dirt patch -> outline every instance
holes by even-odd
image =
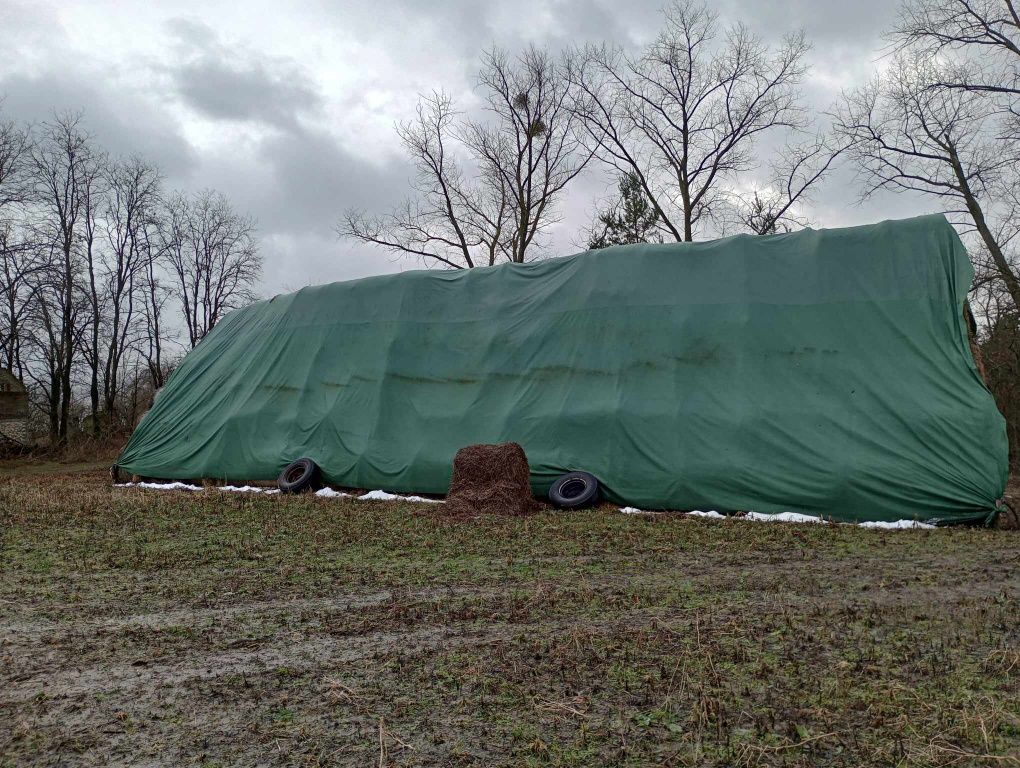
[[[530,514],[538,510],[539,506],[533,497],[530,487],[530,469],[524,450],[518,443],[482,444],[468,446],[459,450],[454,458],[451,485],[443,512],[447,515],[457,517],[474,517],[484,513],[508,516],[521,516]]]

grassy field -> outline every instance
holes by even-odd
[[[0,478],[0,765],[486,765],[715,765],[719,766],[1020,765],[1020,533],[988,530],[874,531],[845,526],[810,526],[622,515],[610,509],[449,522],[419,504],[112,489],[98,471],[71,476],[51,471]]]

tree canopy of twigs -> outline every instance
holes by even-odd
[[[207,190],[193,196],[174,194],[167,200],[160,244],[166,256],[179,298],[190,345],[195,347],[227,312],[256,299],[253,288],[261,274],[261,262],[255,237],[255,223],[251,218],[238,214],[222,194]]]
[[[1016,97],[1020,95],[1020,6],[1013,0],[908,0],[902,5],[898,23],[889,35],[898,48],[916,51],[932,57],[964,58],[968,65],[963,69],[945,67],[935,87],[981,92],[1004,98],[1002,104],[1014,117],[1018,117]]]
[[[476,85],[485,105],[483,118],[469,119],[457,111],[449,95],[438,91],[421,99],[415,119],[398,125],[398,135],[416,170],[412,195],[389,213],[373,215],[359,210],[347,210],[338,226],[339,235],[382,247],[394,253],[420,258],[428,267],[464,268],[530,260],[541,247],[542,234],[559,219],[556,205],[568,184],[582,171],[590,156],[581,145],[574,130],[575,113],[564,62],[532,46],[515,57],[496,47],[485,54]]]
[[[666,7],[663,28],[654,42],[635,56],[607,44],[591,44],[573,52],[569,76],[577,92],[578,127],[586,144],[601,162],[621,173],[634,174],[656,212],[661,230],[670,240],[691,241],[714,220],[733,216],[734,202],[739,210],[743,199],[734,186],[742,175],[760,166],[756,151],[760,139],[782,131],[794,136],[810,124],[799,99],[798,87],[804,75],[809,46],[802,34],[790,34],[776,49],[767,45],[742,24],[723,27],[717,14],[704,4],[684,0]],[[772,163],[773,179],[758,194],[765,207],[758,215],[760,228],[770,232],[793,215],[797,204],[830,167],[836,153],[822,137],[812,141],[788,143],[785,157]]]

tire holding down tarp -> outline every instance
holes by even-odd
[[[441,494],[449,487],[452,456],[463,445],[515,441],[528,452],[533,490],[543,496],[556,476],[581,468],[597,476],[606,500],[647,509],[788,510],[849,521],[905,519],[969,522],[988,520],[1004,490],[1008,461],[1004,422],[978,375],[969,348],[962,306],[974,272],[959,237],[942,215],[865,226],[760,237],[743,235],[710,242],[624,246],[526,264],[457,271],[416,271],[307,288],[232,312],[184,359],[117,461],[127,473],[164,478],[274,479],[291,457],[308,456],[321,466],[323,481],[343,486]]]

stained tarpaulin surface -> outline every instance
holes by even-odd
[[[118,464],[130,473],[157,478],[273,479],[294,458],[311,457],[329,482],[343,486],[423,493],[445,493],[455,452],[468,444],[518,442],[527,450],[535,493],[542,494],[559,474],[580,468],[598,476],[608,500],[647,509],[794,511],[848,521],[917,519],[956,522],[985,520],[993,513],[1007,478],[1005,423],[975,369],[962,312],[973,269],[957,233],[942,215],[858,227],[691,243],[624,246],[526,264],[457,271],[418,271],[306,288],[232,312],[183,360],[126,446]]]

